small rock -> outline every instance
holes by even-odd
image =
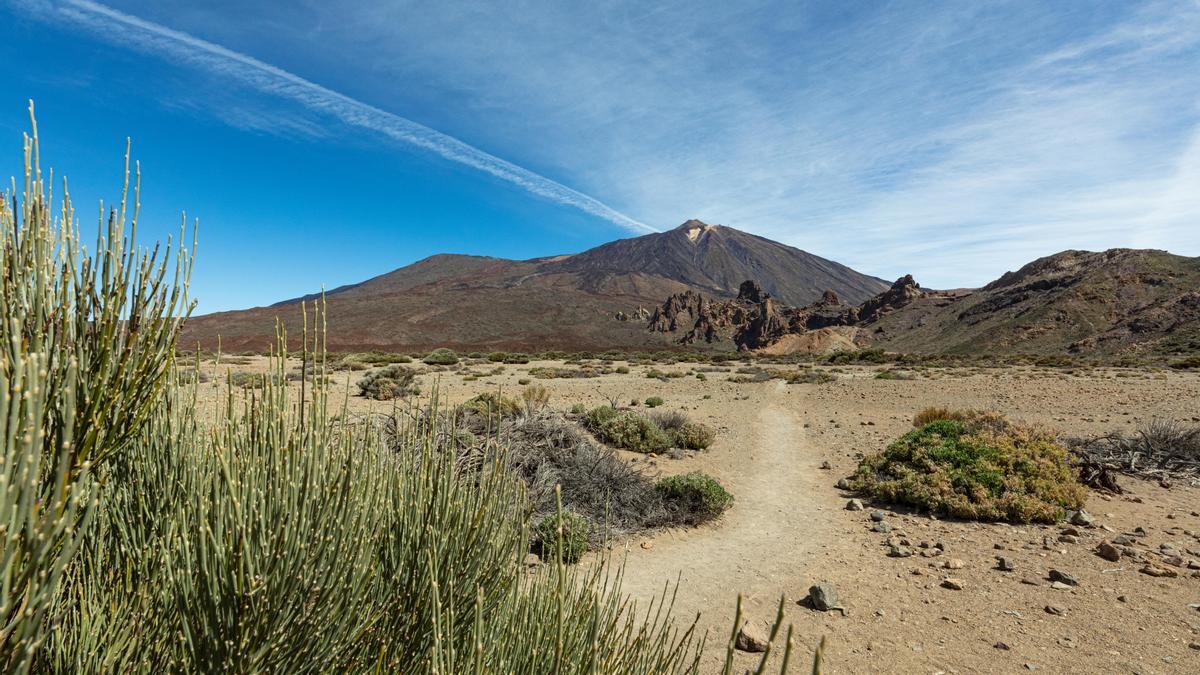
[[[944,577],[941,583],[942,587],[953,590],[963,590],[964,586],[963,580],[951,577]]]
[[[960,559],[955,559],[953,558],[948,560],[943,563],[943,567],[946,569],[956,570],[965,567],[965,563]]]
[[[540,558],[538,554],[532,553],[527,553],[524,559],[524,566],[531,567],[539,565],[541,562]]]
[[[1079,510],[1081,511],[1071,513],[1069,516],[1069,522],[1077,526],[1090,527],[1094,525],[1095,520],[1093,516],[1084,510]]]
[[[914,551],[906,546],[896,545],[895,546],[891,546],[888,555],[891,557],[904,558],[914,556]]]
[[[996,568],[1001,571],[1010,572],[1015,570],[1015,566],[1012,560],[1003,556],[996,556]]]
[[[1021,583],[1026,585],[1039,586],[1041,585],[1041,581],[1029,577],[1021,578]]]
[[[827,582],[821,582],[810,587],[808,597],[809,605],[814,609],[821,611],[828,611],[836,608],[840,609],[838,594],[835,586]]]
[[[886,519],[886,514],[881,511],[873,511],[870,515],[871,520],[877,522],[882,522]]]
[[[1121,554],[1120,550],[1114,545],[1107,541],[1101,541],[1096,548],[1096,554],[1102,558],[1112,562],[1116,562],[1120,560]]]
[[[769,643],[766,631],[752,622],[747,622],[739,631],[736,637],[735,644],[736,649],[744,652],[759,653],[766,651]]]
[[[823,461],[821,465],[820,464],[820,469],[825,470],[831,470],[832,466],[829,461]]]
[[[1190,642],[1188,646],[1189,646],[1190,649],[1195,650],[1200,650],[1200,642]]]
[[[640,543],[640,547],[645,550],[651,550],[654,546],[653,541],[646,540]]]
[[[1165,555],[1162,560],[1165,564],[1175,567],[1184,567],[1186,564],[1185,560],[1180,556],[1176,555]]]
[[[1006,651],[1012,649],[1009,645],[1001,641],[997,641],[993,646],[997,649]]]
[[[1048,605],[1044,607],[1046,613],[1058,616],[1065,616],[1067,612],[1066,608],[1060,606],[1054,605]]]
[[[1128,601],[1128,596],[1124,595],[1121,595],[1117,597],[1118,602],[1127,603]]]
[[[844,490],[848,490],[852,487],[848,478],[843,478],[839,479],[835,486],[837,489]]]
[[[1066,534],[1062,534],[1058,536],[1058,541],[1062,543],[1073,544],[1078,544],[1078,537],[1074,535]]]
[[[855,498],[849,500],[846,505],[846,510],[853,511],[860,511],[864,509],[864,505],[860,499]]]
[[[1078,586],[1079,582],[1073,575],[1056,569],[1052,569],[1049,571],[1048,578],[1052,581],[1059,582],[1071,586]]]
[[[1065,583],[1056,581],[1050,584],[1051,588],[1055,590],[1071,590],[1073,587]]]
[[[892,531],[892,526],[885,522],[875,522],[873,526],[872,525],[872,530],[878,533],[888,533]]]

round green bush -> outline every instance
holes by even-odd
[[[618,413],[602,424],[598,430],[598,436],[605,442],[615,447],[641,453],[656,453],[665,451],[673,445],[671,439],[656,423],[642,415],[631,411],[623,411]]]
[[[660,406],[664,404],[663,398],[657,396],[653,396],[645,399],[644,403],[648,407],[652,408]]]
[[[885,451],[865,458],[850,481],[853,490],[882,501],[913,506],[941,515],[975,520],[1054,523],[1069,510],[1079,510],[1087,497],[1071,465],[1068,449],[1057,443],[1052,433],[1036,428],[1014,424],[995,413],[960,412],[949,415],[955,419],[934,419],[896,439]]]
[[[702,472],[696,471],[690,473],[664,478],[657,483],[656,488],[674,522],[687,525],[694,525],[709,521],[719,516],[732,505],[734,498],[716,479]]]
[[[431,353],[424,357],[423,362],[430,365],[453,365],[458,363],[459,358],[455,351],[446,348],[440,348],[432,351]]]
[[[541,519],[534,529],[544,560],[551,561],[561,560],[564,564],[573,564],[579,561],[587,550],[592,527],[590,521],[584,516],[568,511],[548,515]],[[561,533],[559,528],[561,522]]]

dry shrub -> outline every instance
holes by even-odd
[[[691,450],[700,450],[707,449],[712,443],[715,438],[715,432],[705,425],[691,421],[687,414],[682,411],[673,410],[671,411],[655,411],[649,416],[668,436],[675,447]]]
[[[955,411],[945,407],[928,407],[918,412],[914,417],[912,423],[914,428],[922,427],[931,422],[942,420],[963,420],[971,412],[967,411]]]
[[[996,413],[957,412],[937,418],[898,438],[884,452],[865,458],[852,478],[853,489],[879,500],[918,507],[940,515],[986,521],[1056,522],[1066,510],[1081,509],[1087,493],[1077,480],[1068,452],[1048,431],[1013,423]]]
[[[393,364],[367,375],[358,381],[360,395],[376,400],[389,400],[417,394],[418,390],[415,384],[415,372],[410,368],[397,364]]]

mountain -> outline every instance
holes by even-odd
[[[1101,252],[1068,250],[1032,262],[975,291],[933,295],[928,293],[860,328],[860,340],[893,351],[919,353],[1073,354],[1090,355],[1168,355],[1200,352],[1200,258],[1184,257],[1157,250],[1114,249]]]
[[[647,331],[642,322],[614,320],[618,314],[659,304],[665,296],[690,290],[724,298],[736,297],[741,281],[755,278],[768,292],[794,305],[810,304],[828,289],[853,302],[864,301],[888,287],[883,281],[806,252],[731,228],[690,220],[674,230],[615,241],[580,253],[521,261],[464,255],[437,255],[371,279],[326,293],[329,348],[333,350],[421,350],[444,345],[455,349],[574,350],[617,348],[656,349],[673,344],[667,337]],[[181,344],[214,349],[219,335],[225,351],[262,350],[273,345],[277,318],[283,322],[294,343],[300,332],[301,301],[315,299],[311,295],[257,308],[194,317],[187,322]]]

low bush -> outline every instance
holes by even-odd
[[[1169,365],[1172,369],[1185,370],[1200,369],[1200,356],[1191,356],[1174,362]]]
[[[665,507],[674,522],[695,525],[709,521],[719,516],[732,505],[734,498],[717,480],[702,472],[697,471],[686,474],[668,477],[659,481],[656,488],[663,499]]]
[[[837,376],[824,370],[807,368],[795,371],[787,371],[781,374],[782,378],[789,384],[823,384],[836,381]]]
[[[700,450],[707,449],[713,442],[715,435],[712,429],[702,424],[691,421],[687,414],[681,411],[656,411],[651,414],[651,419],[668,435],[674,447],[692,450]]]
[[[424,357],[423,362],[430,365],[454,365],[458,363],[459,359],[458,355],[453,350],[446,348],[439,348],[434,350]]]
[[[614,370],[618,374],[630,374],[630,369],[626,366],[619,366]]]
[[[504,396],[497,392],[483,392],[463,403],[458,409],[459,417],[465,427],[473,430],[494,429],[502,419],[515,417],[521,414],[524,409],[523,403],[513,398]]]
[[[931,422],[942,420],[963,420],[972,414],[968,411],[957,411],[944,407],[928,407],[918,412],[914,417],[912,423],[914,427],[922,427]]]
[[[660,406],[664,404],[664,398],[657,396],[653,396],[645,399],[644,402],[647,407],[654,408]]]
[[[418,394],[419,391],[415,383],[416,373],[411,369],[401,364],[394,364],[368,374],[357,382],[361,396],[376,400],[390,400]]]
[[[865,458],[850,481],[853,490],[882,501],[913,506],[941,515],[975,520],[1054,523],[1067,511],[1081,509],[1087,495],[1077,479],[1066,448],[1056,442],[1053,435],[1037,428],[1013,424],[997,413],[962,412],[949,414],[958,419],[934,419],[895,440],[884,452]]]
[[[541,556],[548,561],[560,561],[565,564],[573,564],[579,561],[588,549],[592,530],[591,522],[584,516],[568,511],[546,515],[535,527],[534,532],[541,549]]]
[[[533,414],[543,409],[548,403],[551,396],[549,391],[543,386],[539,384],[535,384],[527,387],[522,391],[521,396],[527,414]]]
[[[619,411],[609,406],[600,406],[588,412],[585,418],[585,425],[602,441],[614,447],[642,453],[657,453],[669,449],[672,445],[671,438],[653,421],[637,412],[629,411]]]

